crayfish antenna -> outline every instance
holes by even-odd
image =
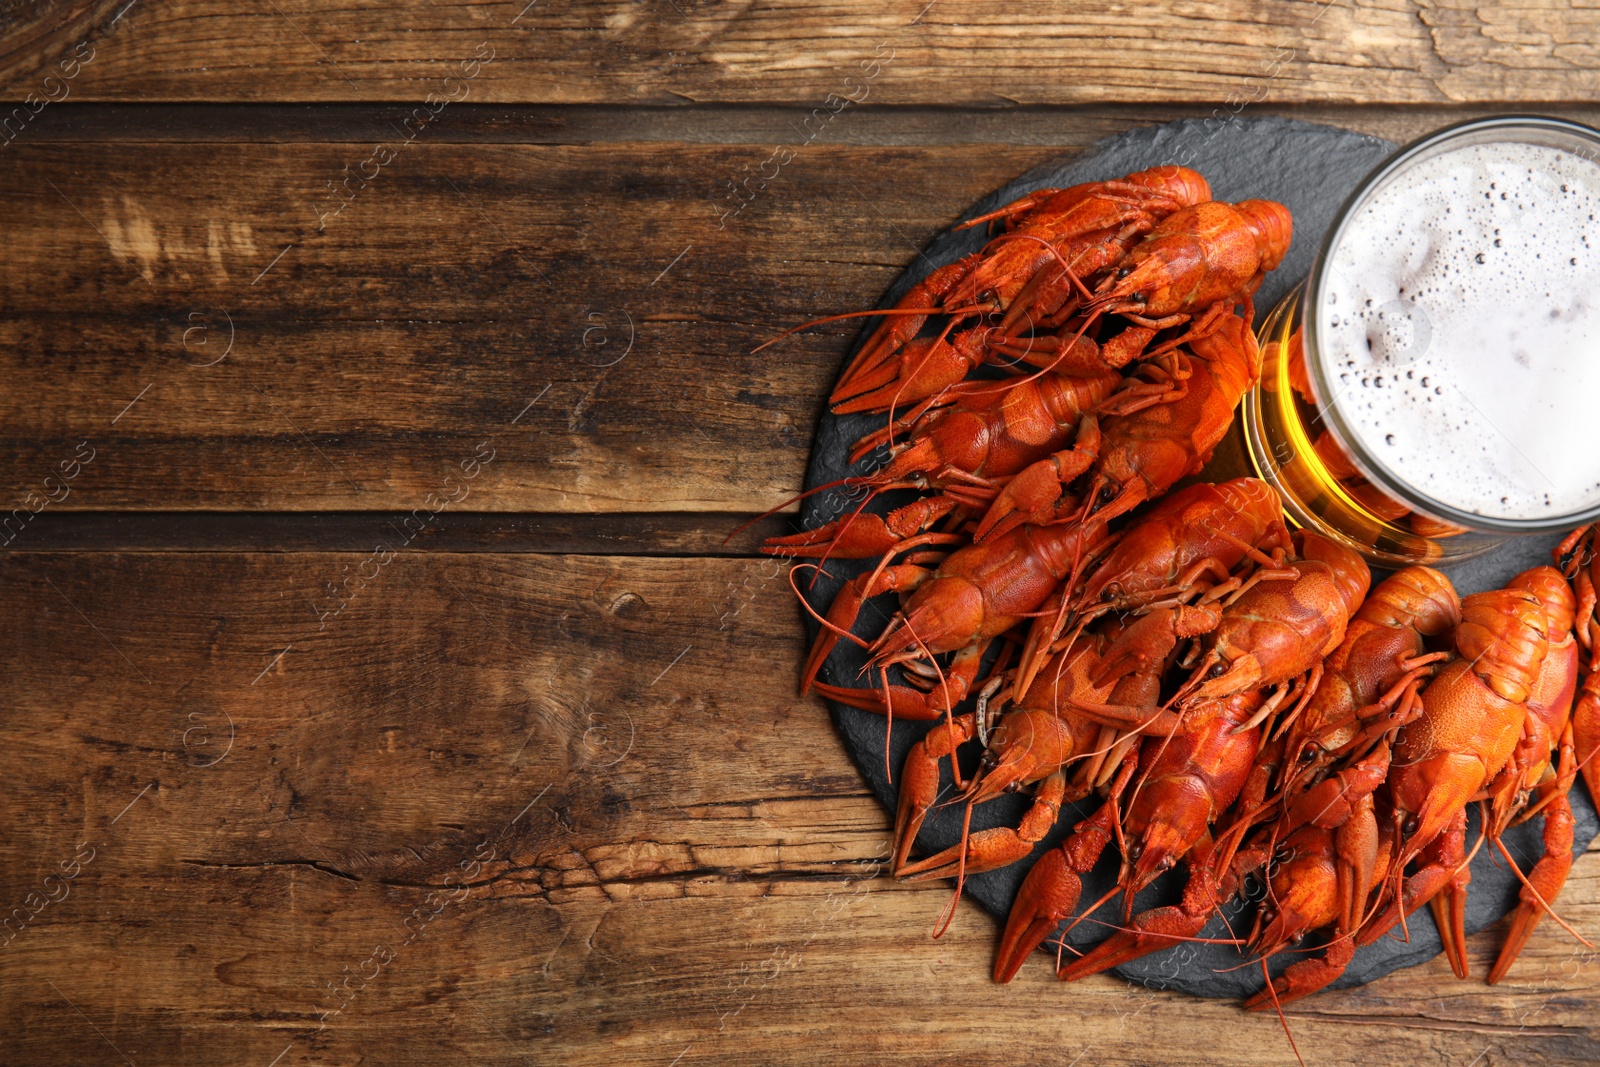
[[[887,445],[891,448],[889,463],[893,463],[899,454],[895,449],[903,449],[911,445],[894,445],[894,439],[913,430],[917,422],[936,408],[957,401],[960,396],[959,391],[952,392],[953,386],[939,393],[925,398],[897,420],[865,435],[853,445],[847,460],[853,465],[877,448]]]
[[[840,637],[848,639],[865,649],[870,649],[870,643],[818,613],[800,593],[794,583],[793,572],[806,568],[820,571],[822,568],[818,564],[800,563],[793,566],[788,574],[792,590],[802,606],[821,627]]]
[[[1267,966],[1266,960],[1263,956],[1260,962],[1263,975],[1275,1012],[1296,1059],[1302,1067],[1306,1067],[1305,1062],[1298,1049],[1289,1027]]]
[[[750,354],[755,354],[787,337],[813,327],[849,319],[882,316],[943,314],[953,314],[957,311],[967,311],[982,310],[982,308],[948,310],[935,307],[929,308],[894,308],[843,313],[812,320],[783,331],[766,342],[751,350]]]
[[[1129,932],[1124,927],[1101,920],[1094,920],[1089,917],[1124,889],[1120,879],[1117,883],[1100,898],[1082,910],[1079,915],[1060,934],[1063,944],[1067,935],[1080,924],[1086,921],[1099,925],[1105,925],[1124,932]]]
[[[739,525],[725,537],[722,543],[726,545],[736,536],[757,523],[778,514],[790,506],[826,490],[863,483],[864,477],[852,475],[816,486],[792,497],[772,508]]]
[[[1494,839],[1494,844],[1510,866],[1514,874],[1543,910],[1547,914],[1559,925],[1587,948],[1593,950],[1595,946],[1556,913],[1550,904],[1522,871],[1497,834]]]
[[[1061,347],[1059,355],[1049,363],[1028,375],[1009,379],[991,386],[975,387],[965,390],[963,395],[972,396],[982,396],[990,393],[1005,392],[1038,379],[1051,372],[1070,356],[1078,340],[1084,337],[1098,319],[1100,311],[1087,316],[1077,332],[1067,344]]]
[[[1207,673],[1211,667],[1222,662],[1220,654],[1212,649],[1193,670],[1190,677],[1176,690],[1171,698],[1163,706],[1164,710],[1181,703],[1203,685]]]
[[[1074,922],[1073,926],[1080,922],[1084,922],[1107,929],[1115,933],[1143,933],[1176,943],[1181,942],[1201,944],[1211,944],[1241,947],[1246,944],[1245,939],[1238,937],[1213,938],[1173,933],[1151,934],[1147,931],[1140,931],[1112,921],[1089,918],[1087,914]],[[1051,942],[1079,956],[1086,954],[1075,946],[1058,941]],[[1217,969],[1212,973],[1227,973],[1256,962],[1252,960],[1230,968]],[[1103,897],[1091,906],[1091,910],[1104,904],[1110,897]],[[1069,931],[1070,927],[1062,932],[1062,938]],[[1308,949],[1304,951],[1314,951],[1317,949]]]
[[[967,843],[969,838],[973,804],[968,802],[965,809],[961,838],[961,857],[958,863],[957,883],[947,906],[933,935],[935,939],[941,938],[953,921],[963,888],[966,872],[966,863],[965,858]],[[955,761],[955,757],[952,753],[952,765]]]
[[[1030,241],[1041,245],[1058,263],[1067,278],[1086,300],[1093,298],[1093,294],[1086,287],[1078,274],[1052,243],[1034,234],[1011,232],[995,236],[984,246],[984,252],[998,243],[1012,241]]]
[[[893,714],[893,706],[890,698],[891,692],[887,669],[880,668],[879,672],[881,685],[883,689],[886,705],[885,719],[884,760],[885,779],[888,784],[893,785],[892,769],[890,757],[892,746]]]

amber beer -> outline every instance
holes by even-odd
[[[1261,476],[1279,488],[1291,520],[1357,548],[1375,563],[1390,565],[1464,558],[1499,543],[1506,535],[1567,529],[1600,514],[1600,331],[1600,133],[1576,124],[1540,118],[1500,118],[1459,125],[1410,145],[1369,176],[1346,203],[1330,229],[1311,277],[1272,312],[1261,327],[1262,381],[1245,402],[1244,418],[1251,459]]]

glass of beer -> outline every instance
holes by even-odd
[[[1380,566],[1456,561],[1489,549],[1510,535],[1566,530],[1600,517],[1600,165],[1600,130],[1548,117],[1495,117],[1449,127],[1401,149],[1360,184],[1334,219],[1309,278],[1270,313],[1261,328],[1262,380],[1244,402],[1244,422],[1250,457],[1260,476],[1278,489],[1291,522],[1344,543]]]

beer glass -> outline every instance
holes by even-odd
[[[1566,434],[1570,448],[1600,454],[1600,402],[1591,405],[1592,415],[1570,418],[1580,401],[1574,390],[1587,364],[1600,368],[1600,347],[1583,351],[1585,295],[1557,291],[1564,273],[1591,269],[1586,249],[1591,228],[1600,249],[1600,224],[1577,181],[1551,190],[1566,165],[1594,170],[1593,190],[1600,194],[1600,132],[1576,123],[1521,115],[1474,120],[1438,131],[1400,150],[1359,184],[1333,220],[1310,275],[1269,314],[1257,334],[1263,356],[1260,384],[1244,400],[1246,447],[1258,475],[1277,488],[1291,522],[1359,550],[1372,564],[1449,563],[1487,550],[1511,535],[1560,531],[1600,518],[1600,479],[1588,489],[1588,472],[1551,456],[1555,436]],[[1550,264],[1550,308],[1497,303],[1496,292],[1451,303],[1455,284],[1434,286],[1428,299],[1410,293],[1374,309],[1338,306],[1338,291],[1351,280],[1337,276],[1353,257],[1340,255],[1365,240],[1368,247],[1388,239],[1350,236],[1362,213],[1403,196],[1435,205],[1435,218],[1499,218],[1520,204],[1524,217],[1484,231],[1488,254]],[[1545,345],[1534,354],[1545,362],[1515,379],[1485,357],[1456,358],[1465,349],[1441,344],[1442,326],[1484,321],[1529,330],[1565,329],[1573,348],[1564,356]],[[1504,434],[1487,417],[1478,418],[1512,386],[1525,391],[1535,385],[1567,414],[1572,426],[1509,420],[1516,427]],[[1530,159],[1560,165],[1535,168],[1509,199],[1506,179],[1473,189],[1457,159]],[[1454,402],[1479,429],[1484,451],[1510,456],[1497,468],[1469,445],[1418,429]],[[1355,397],[1383,396],[1384,409],[1434,458],[1401,461],[1383,445],[1395,442]],[[1392,243],[1413,261],[1452,254],[1445,238],[1404,234],[1403,220]],[[1351,355],[1350,328],[1353,310],[1361,310],[1367,354]],[[1566,239],[1579,251],[1558,263],[1542,256],[1560,254]],[[1600,292],[1594,293],[1596,346],[1600,346]],[[1465,269],[1470,274],[1489,257],[1480,252]],[[1415,424],[1406,422],[1407,404],[1419,412]]]

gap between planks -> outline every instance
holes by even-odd
[[[317,512],[60,511],[42,513],[0,554],[14,552],[240,552],[371,551],[376,542],[403,537],[409,511]],[[753,558],[763,539],[791,531],[791,516],[784,514],[762,518],[740,531],[755,515],[711,512],[532,513],[452,512],[434,518],[412,540],[408,550],[432,553],[519,553],[540,555]]]

